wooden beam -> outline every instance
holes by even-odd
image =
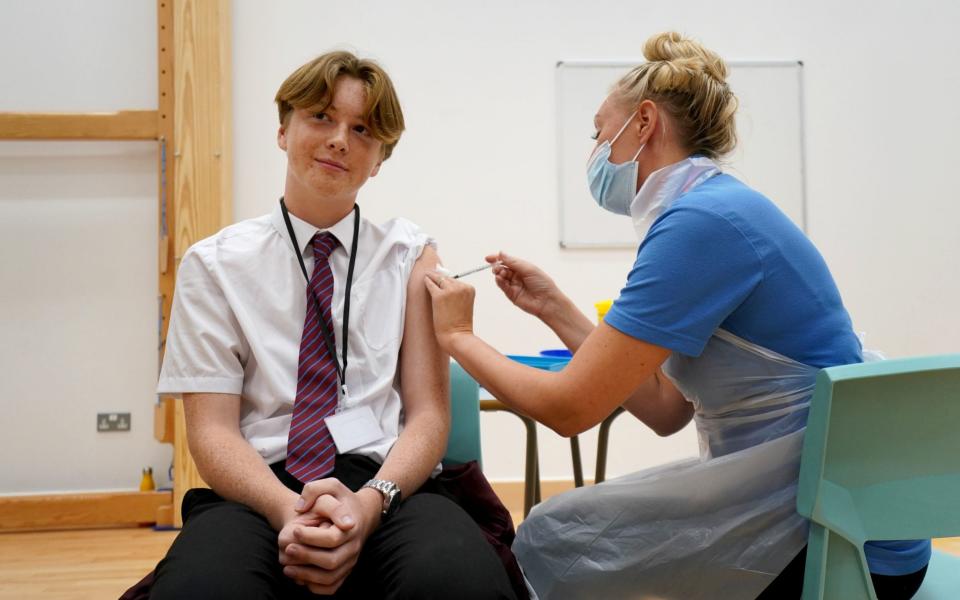
[[[168,491],[137,492],[115,492],[14,496],[0,497],[0,531],[94,528],[132,526],[155,523],[158,507],[171,503],[172,493]]]
[[[232,222],[232,104],[230,44],[231,21],[229,0],[175,0],[174,5],[174,83],[175,199],[174,268],[192,244],[215,233]]]
[[[174,13],[172,0],[157,0],[158,24],[157,34],[158,42],[158,107],[159,144],[157,157],[158,165],[158,229],[159,249],[158,254],[159,324],[159,350],[162,363],[175,283],[175,271],[173,259],[174,202],[175,161],[173,156],[175,144],[174,135],[174,38],[173,33]]]
[[[175,439],[175,417],[174,398],[170,397],[166,397],[154,405],[154,438],[159,442],[173,444]]]
[[[202,479],[190,454],[187,438],[182,399],[177,398],[175,402],[175,431],[173,463],[174,467],[173,512],[173,522],[175,527],[181,527],[183,522],[182,517],[182,503],[185,493],[190,489],[194,488],[209,487]]]
[[[232,157],[231,24],[229,0],[158,0],[159,22],[161,91],[166,89],[163,49],[170,50],[168,19],[164,11],[172,7],[172,56],[168,58],[173,75],[173,126],[171,142],[167,146],[167,187],[172,188],[173,198],[166,204],[173,258],[167,267],[162,254],[169,246],[161,242],[161,289],[164,317],[168,316],[168,300],[164,266],[173,274],[187,249],[196,242],[215,233],[232,222]],[[174,432],[174,525],[182,525],[181,505],[183,496],[188,489],[204,485],[188,449],[181,401],[177,399]],[[165,338],[166,317],[163,324],[161,344]],[[161,108],[165,98],[161,95]]]
[[[157,0],[158,120],[159,129],[157,161],[158,181],[158,314],[159,323],[158,340],[159,364],[162,364],[174,293],[176,271],[173,262],[174,204],[175,162],[173,158],[174,141],[174,17],[173,0]],[[176,423],[174,397],[159,398],[154,411],[154,437],[159,442],[175,444]],[[179,516],[179,502],[176,509],[171,495],[171,502],[157,509],[157,525],[175,525],[175,516]]]
[[[158,112],[149,110],[94,113],[36,113],[8,112],[0,113],[0,139],[33,140],[155,140],[158,136]]]

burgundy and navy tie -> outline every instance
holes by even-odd
[[[334,331],[331,308],[334,286],[334,281],[328,258],[340,243],[330,232],[315,234],[311,241],[314,253],[314,270],[307,289],[306,314],[300,350],[297,388],[287,447],[286,471],[304,483],[324,477],[333,470],[336,448],[324,419],[335,413],[338,403],[338,377],[335,357],[329,353],[319,319],[323,318],[331,335]],[[322,315],[317,315],[317,303],[312,298],[315,293]]]

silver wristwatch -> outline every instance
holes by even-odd
[[[401,491],[398,485],[391,481],[376,479],[371,479],[362,486],[362,488],[372,488],[380,492],[383,498],[381,517],[384,521],[394,514],[398,508],[401,502]]]

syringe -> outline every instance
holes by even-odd
[[[502,261],[499,260],[492,263],[488,263],[456,274],[451,274],[451,271],[442,266],[437,265],[436,270],[444,276],[456,279],[496,266],[502,265]]]

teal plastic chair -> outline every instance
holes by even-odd
[[[482,470],[480,433],[479,384],[456,362],[450,362],[450,373],[451,426],[447,448],[443,461],[452,464],[461,464],[475,459]]]
[[[804,442],[798,493],[798,511],[811,520],[803,595],[804,599],[876,600],[862,545],[868,540],[919,539],[960,535],[960,354],[872,362],[824,369],[817,378]],[[957,559],[936,552],[916,599],[960,598],[960,570]]]

